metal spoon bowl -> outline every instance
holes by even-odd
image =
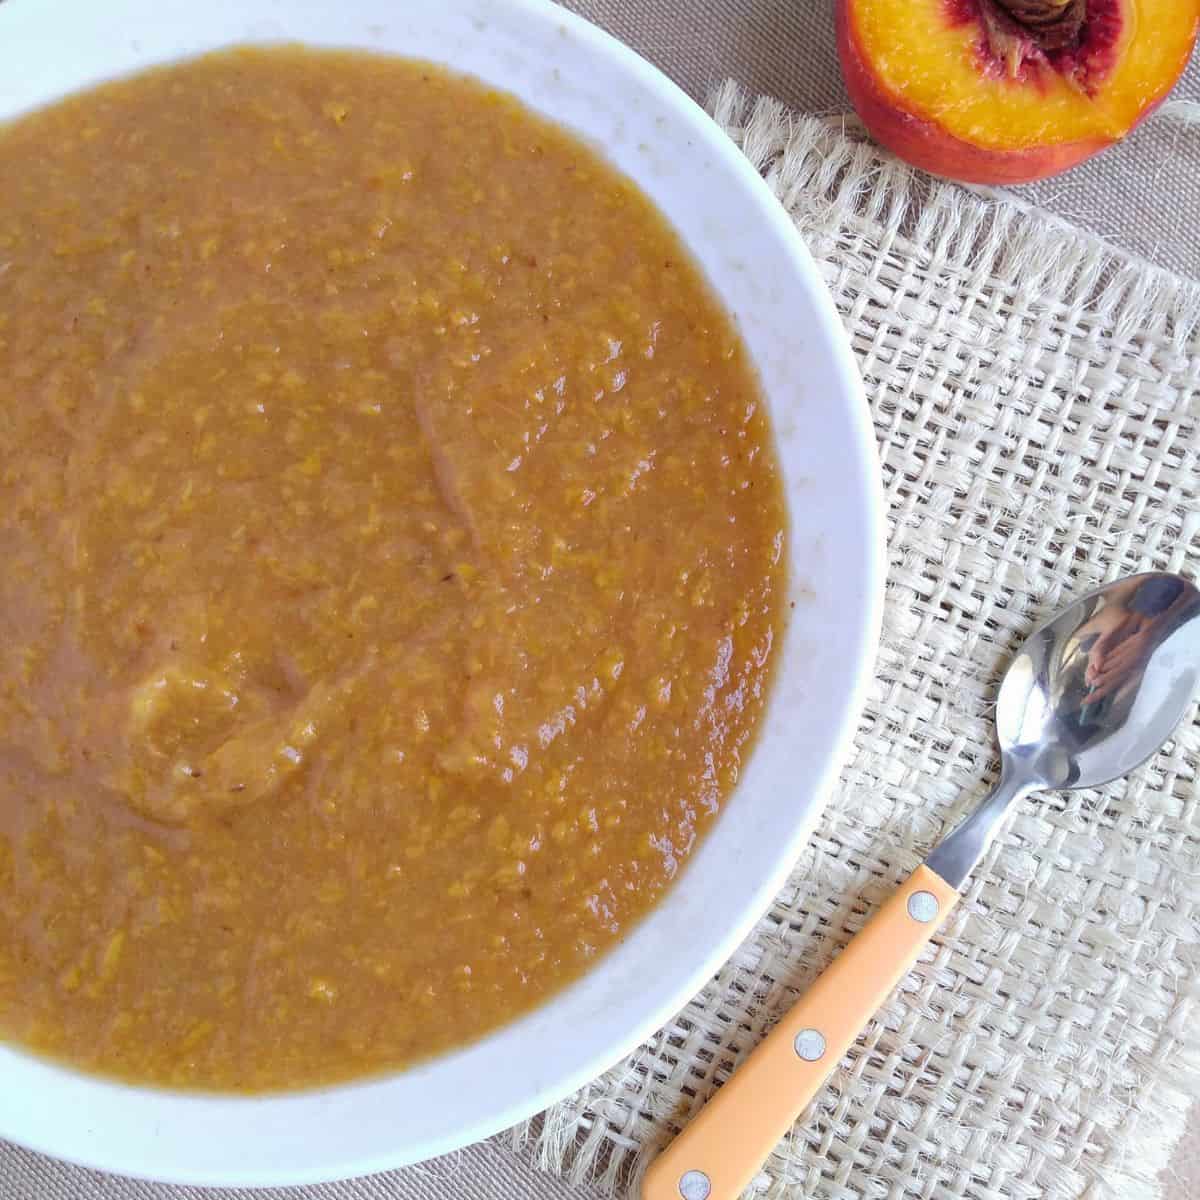
[[[1179,575],[1150,573],[1127,577],[1090,592],[1032,631],[1001,681],[995,722],[1002,758],[1002,776],[997,788],[928,858],[927,865],[955,888],[960,887],[986,850],[1012,802],[1033,790],[1097,787],[1129,773],[1153,755],[1177,727],[1200,684],[1200,590]]]

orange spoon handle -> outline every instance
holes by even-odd
[[[775,1144],[785,1135],[866,1025],[907,971],[960,897],[957,891],[926,866],[921,866],[894,894],[648,1170],[641,1191],[642,1200],[735,1200],[750,1183]]]

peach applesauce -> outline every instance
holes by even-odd
[[[550,996],[615,943],[663,894],[731,792],[763,711],[783,609],[785,514],[763,398],[737,335],[680,243],[640,191],[576,139],[506,97],[427,65],[385,57],[284,48],[227,51],[81,93],[0,130],[0,1037],[92,1071],[166,1085],[251,1090],[303,1087],[396,1068],[477,1037]]]

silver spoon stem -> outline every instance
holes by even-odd
[[[945,838],[939,843],[926,859],[926,865],[956,890],[960,890],[1002,827],[1010,808],[1025,796],[1039,788],[1042,784],[1006,769],[989,795]]]

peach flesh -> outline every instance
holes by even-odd
[[[1011,184],[1030,181],[1066,170],[1120,139],[1163,100],[1186,64],[1200,20],[1200,0],[837,0],[838,47],[851,100],[874,138],[908,161],[931,172],[966,182]],[[1032,22],[1021,26],[1014,12]]]

